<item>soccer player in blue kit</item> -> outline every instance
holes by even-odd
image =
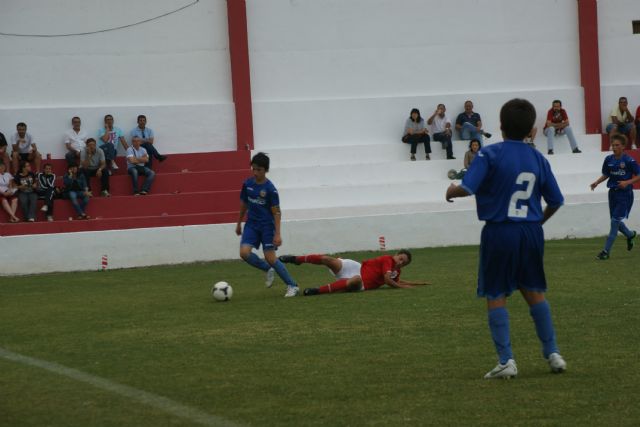
[[[549,305],[545,298],[547,286],[543,265],[544,239],[542,225],[560,208],[564,200],[548,162],[540,153],[523,142],[535,123],[536,113],[532,103],[523,99],[513,99],[504,104],[500,112],[501,128],[504,141],[483,147],[477,155],[463,179],[461,185],[452,184],[447,190],[446,199],[451,203],[453,198],[475,194],[478,218],[486,222],[481,235],[477,296],[486,298],[487,302],[489,328],[499,359],[498,365],[484,376],[488,379],[516,377],[517,368],[511,348],[508,312],[506,308],[507,297],[518,289],[529,306],[537,334],[541,342],[543,354],[553,372],[564,372],[567,364],[559,353]],[[548,204],[543,211],[541,204],[541,197]]]
[[[601,260],[609,259],[611,248],[619,232],[625,235],[627,242],[627,251],[633,249],[636,231],[630,231],[623,222],[628,216],[634,201],[633,184],[640,180],[640,168],[634,158],[622,152],[627,142],[627,137],[621,133],[611,136],[611,148],[613,153],[605,158],[602,168],[602,175],[590,185],[592,191],[601,183],[608,179],[607,186],[609,190],[608,196],[611,225],[610,231],[603,250],[596,257]]]
[[[247,179],[243,184],[240,197],[241,203],[238,221],[236,227],[236,234],[241,236],[240,257],[253,267],[267,272],[267,287],[270,287],[273,281],[273,273],[274,269],[287,286],[285,297],[293,297],[298,295],[299,289],[282,262],[276,257],[276,248],[282,244],[282,240],[280,231],[281,215],[278,192],[272,182],[266,178],[270,161],[269,157],[263,153],[258,153],[251,159],[251,165],[253,177]],[[265,260],[261,259],[252,251],[253,247],[257,249],[262,245]],[[243,231],[241,225],[247,211],[248,215]]]

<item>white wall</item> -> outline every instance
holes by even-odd
[[[617,105],[618,98],[623,95],[628,98],[629,106],[633,114],[640,103],[640,35],[634,35],[632,31],[632,20],[640,20],[640,3],[636,0],[598,0],[599,49],[602,111],[603,125],[609,122],[608,117],[613,107]]]
[[[497,112],[504,101],[518,92],[533,97],[540,90],[549,94],[538,102],[539,114],[545,114],[556,94],[573,104],[572,120],[583,122],[582,90],[580,86],[577,20],[577,2],[573,0],[457,0],[453,1],[395,0],[270,0],[247,0],[256,142],[256,147],[262,149],[285,146],[334,145],[345,143],[370,143],[374,140],[396,141],[410,109],[416,105],[426,113],[432,111],[438,102],[446,103],[453,118],[461,111],[464,100],[472,98],[489,128],[498,129]]]
[[[0,56],[4,59],[0,84],[0,129],[5,135],[13,133],[17,122],[24,121],[38,140],[41,152],[62,153],[60,137],[69,126],[72,115],[80,115],[88,132],[93,133],[101,126],[103,114],[113,114],[117,125],[127,132],[134,126],[136,114],[147,114],[150,126],[156,131],[158,140],[167,141],[164,150],[169,153],[235,149],[235,122],[231,88],[226,6],[226,0],[200,0],[196,4],[181,11],[153,21],[118,30],[89,35],[64,37],[24,37],[0,36]],[[125,0],[61,0],[46,2],[38,0],[3,0],[1,4],[0,29],[3,33],[36,34],[63,34],[94,31],[127,25],[166,13],[188,4],[192,0],[158,0],[151,2],[132,2]]]
[[[0,276],[31,274],[55,271],[100,270],[102,255],[108,255],[109,268],[122,268],[226,259],[238,259],[239,239],[233,232],[234,224],[193,226],[162,228],[162,234],[156,229],[144,229],[45,235],[12,236],[0,238]],[[415,212],[398,214],[284,221],[282,253],[328,253],[359,250],[378,250],[378,236],[385,236],[388,249],[478,244],[482,223],[478,220],[474,209],[456,210],[455,204],[450,209],[430,212]],[[602,236],[608,232],[608,206],[604,195],[599,202],[566,204],[545,226],[545,237],[551,239]],[[132,252],[121,249],[134,246],[141,240],[154,250]],[[640,227],[638,219],[631,218],[627,224],[632,229]],[[429,224],[420,232],[416,232],[416,224]],[[28,257],[15,257],[16,253],[29,253]],[[451,224],[455,224],[456,233],[451,232]],[[256,270],[256,277],[261,274]]]

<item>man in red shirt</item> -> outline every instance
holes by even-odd
[[[316,288],[306,288],[303,295],[308,296],[327,293],[371,290],[386,285],[395,288],[411,288],[417,285],[426,285],[430,283],[426,282],[411,282],[400,280],[401,268],[407,265],[411,262],[411,253],[407,250],[403,249],[394,255],[385,255],[364,261],[360,269],[359,273],[347,278],[334,271],[338,280],[332,283]],[[298,264],[306,261],[314,264],[327,265],[326,261],[328,257],[320,255],[310,255],[305,257],[293,257],[287,262],[293,262]],[[318,262],[313,262],[317,259]]]
[[[552,103],[552,107],[547,114],[547,118],[544,129],[544,133],[547,138],[548,146],[548,155],[554,155],[554,137],[559,136],[566,135],[568,139],[573,153],[581,153],[571,127],[569,124],[569,120],[566,111],[562,108],[562,104],[560,100],[554,100]]]

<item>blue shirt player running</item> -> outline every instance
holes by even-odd
[[[501,128],[504,142],[482,147],[463,179],[461,185],[453,184],[447,189],[446,198],[450,203],[453,198],[475,194],[478,218],[486,222],[481,234],[478,286],[477,295],[487,299],[488,321],[490,330],[499,359],[498,365],[484,376],[488,379],[516,377],[517,368],[511,348],[509,318],[506,306],[507,297],[518,289],[529,306],[538,337],[541,341],[543,354],[553,372],[563,372],[567,366],[558,349],[549,305],[544,296],[547,286],[543,265],[544,239],[542,224],[552,216],[564,202],[563,197],[548,162],[540,153],[523,142],[535,123],[536,113],[532,103],[523,99],[513,99],[504,104],[500,112]],[[541,197],[548,205],[542,210]]]
[[[276,248],[282,244],[282,240],[280,231],[281,215],[278,192],[272,182],[266,178],[270,161],[269,157],[263,153],[258,153],[251,159],[251,165],[253,176],[244,182],[241,191],[241,204],[238,221],[236,227],[236,234],[241,236],[240,257],[253,267],[267,272],[267,288],[272,286],[275,271],[287,285],[286,297],[293,297],[299,294],[299,289],[296,283],[289,274],[285,266],[276,256]],[[265,260],[260,259],[251,249],[258,248],[262,245]],[[244,230],[242,230],[242,222],[248,212]]]
[[[602,168],[602,175],[589,186],[593,191],[599,184],[608,179],[607,185],[609,189],[608,198],[610,214],[610,231],[603,250],[596,257],[601,260],[609,259],[611,249],[619,231],[627,238],[627,251],[633,249],[636,232],[629,230],[623,222],[628,216],[634,201],[633,184],[640,180],[640,169],[635,159],[623,152],[627,142],[627,136],[620,134],[611,136],[611,148],[613,153],[605,158]]]

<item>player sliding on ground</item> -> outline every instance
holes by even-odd
[[[548,162],[541,154],[524,143],[523,139],[530,134],[536,118],[535,108],[528,100],[514,99],[505,103],[500,112],[501,129],[504,142],[488,145],[480,150],[463,179],[461,185],[451,184],[446,193],[446,200],[451,202],[453,198],[475,194],[478,218],[486,222],[481,234],[479,269],[477,296],[486,298],[487,302],[489,328],[499,357],[499,364],[485,375],[486,379],[515,377],[518,371],[511,348],[508,312],[506,308],[507,297],[518,289],[528,304],[542,348],[543,354],[553,372],[563,372],[567,365],[559,353],[549,305],[545,298],[547,286],[543,265],[544,239],[542,225],[560,208],[564,200]],[[541,204],[541,196],[547,204],[543,212]]]
[[[403,249],[393,256],[386,255],[363,261],[362,264],[354,260],[337,258],[319,254],[300,256],[285,255],[279,257],[280,261],[299,265],[305,263],[326,266],[338,280],[330,284],[315,288],[306,288],[303,295],[308,296],[327,293],[359,291],[376,289],[386,284],[393,288],[411,288],[418,285],[430,285],[430,282],[412,282],[400,280],[401,268],[408,265],[411,261],[411,252]]]

